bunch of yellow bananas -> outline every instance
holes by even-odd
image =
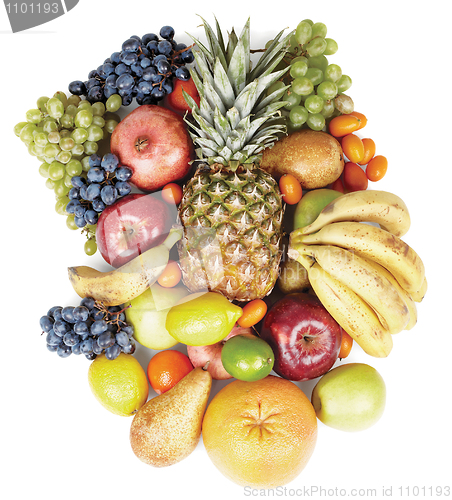
[[[293,231],[290,236],[289,257],[298,261],[306,268],[311,286],[325,307],[347,333],[371,356],[386,357],[391,351],[393,344],[391,335],[413,327],[417,320],[416,302],[420,302],[426,293],[427,285],[424,265],[419,255],[400,238],[408,231],[411,222],[408,210],[403,200],[390,192],[369,190],[348,193],[331,202],[311,225]]]

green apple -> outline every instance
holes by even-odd
[[[146,347],[156,350],[168,349],[179,342],[168,333],[165,325],[168,312],[172,306],[182,298],[188,295],[188,290],[184,287],[180,285],[170,288],[161,287],[157,282],[149,288],[143,293],[131,301],[126,303],[124,307],[130,306],[125,311],[127,322],[134,327],[134,338],[141,344]]]
[[[358,431],[366,429],[375,424],[381,417],[384,411],[386,398],[386,388],[384,380],[375,368],[363,363],[349,363],[334,368],[321,377],[313,390],[311,400],[318,418],[326,425],[344,431]]]
[[[306,226],[312,223],[318,216],[323,209],[332,201],[342,195],[341,192],[325,188],[320,189],[316,189],[309,191],[304,195],[295,208],[294,219],[294,229],[298,229]]]

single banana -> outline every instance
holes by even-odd
[[[300,229],[301,234],[310,234],[315,232],[330,223],[344,221],[369,222],[378,223],[380,227],[397,236],[400,237],[407,233],[411,225],[411,221],[407,206],[401,198],[394,194],[386,191],[370,190],[361,190],[342,195],[334,200],[325,207],[314,222]]]
[[[392,336],[381,324],[373,310],[355,293],[349,288],[326,272],[319,264],[312,259],[299,253],[293,246],[289,251],[289,256],[302,264],[307,270],[311,285],[316,295],[331,315],[338,323],[356,342],[368,355],[376,357],[387,357],[391,351],[393,346]]]
[[[418,254],[404,241],[387,231],[369,224],[357,222],[336,222],[327,225],[314,234],[302,235],[296,230],[291,233],[290,240],[292,245],[298,242],[309,244],[323,244],[334,245],[354,251],[358,255],[366,257],[375,261],[390,271],[402,287],[409,293],[417,292],[421,288],[425,274],[424,264]]]
[[[109,272],[102,272],[87,266],[68,267],[69,278],[74,289],[80,297],[90,297],[102,302],[107,306],[116,306],[131,300],[141,294],[156,281],[167,265],[169,258],[169,251],[182,236],[182,229],[174,226],[163,243],[144,252],[124,265]]]
[[[389,281],[398,291],[401,297],[404,301],[409,311],[409,321],[403,330],[409,330],[413,328],[417,322],[417,309],[416,304],[411,295],[403,289],[391,273],[387,269],[373,261],[364,257],[360,257],[368,263],[366,264],[372,267],[379,273]]]
[[[424,275],[424,279],[420,289],[415,292],[412,292],[411,295],[412,299],[416,302],[420,303],[423,299],[427,291],[428,286],[427,279]]]
[[[312,256],[324,271],[350,289],[366,302],[376,314],[384,328],[392,334],[397,333],[405,329],[410,319],[408,307],[398,291],[389,280],[380,273],[378,269],[374,267],[361,257],[346,249],[331,245],[301,245],[294,246],[298,251]]]

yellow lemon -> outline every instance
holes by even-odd
[[[178,341],[184,344],[192,346],[201,346],[214,344],[225,338],[230,332],[234,326],[237,320],[242,314],[242,308],[233,304],[225,297],[221,294],[216,292],[201,292],[189,295],[181,300],[169,310],[166,320],[166,328],[170,335]]]
[[[147,400],[149,387],[145,372],[140,364],[133,355],[121,353],[115,360],[109,360],[103,355],[98,356],[90,365],[88,373],[88,378],[90,387],[94,395],[101,404],[112,413],[122,416],[132,416],[142,407]]]

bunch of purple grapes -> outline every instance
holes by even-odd
[[[66,212],[70,214],[74,214],[74,221],[78,228],[83,228],[86,224],[93,225],[97,224],[99,216],[108,205],[112,205],[118,199],[130,193],[132,188],[128,181],[132,175],[132,170],[125,166],[120,165],[118,157],[110,152],[101,157],[95,153],[89,157],[89,169],[85,177],[81,175],[72,177],[71,182],[73,187],[69,191],[68,196],[70,200],[66,207]]]
[[[135,97],[137,104],[155,104],[172,91],[174,78],[184,81],[190,80],[190,74],[186,65],[194,61],[194,56],[191,48],[182,43],[177,43],[174,39],[175,32],[171,26],[163,26],[159,32],[160,36],[150,33],[140,37],[134,35],[125,41],[120,52],[115,52],[96,69],[90,72],[86,81],[75,80],[69,84],[69,91],[73,94],[86,97],[89,102],[106,102],[110,96],[117,94],[122,98],[122,105],[129,106]]]
[[[95,359],[98,355],[105,354],[106,358],[110,360],[116,359],[120,353],[133,354],[137,348],[133,336],[134,330],[132,326],[127,324],[125,314],[120,306],[108,307],[98,303],[92,298],[83,298],[78,306],[68,306],[64,307],[54,306],[40,320],[41,329],[46,335],[46,344],[49,351],[57,353],[60,357],[65,358],[73,354],[78,355],[83,354],[89,360]]]

